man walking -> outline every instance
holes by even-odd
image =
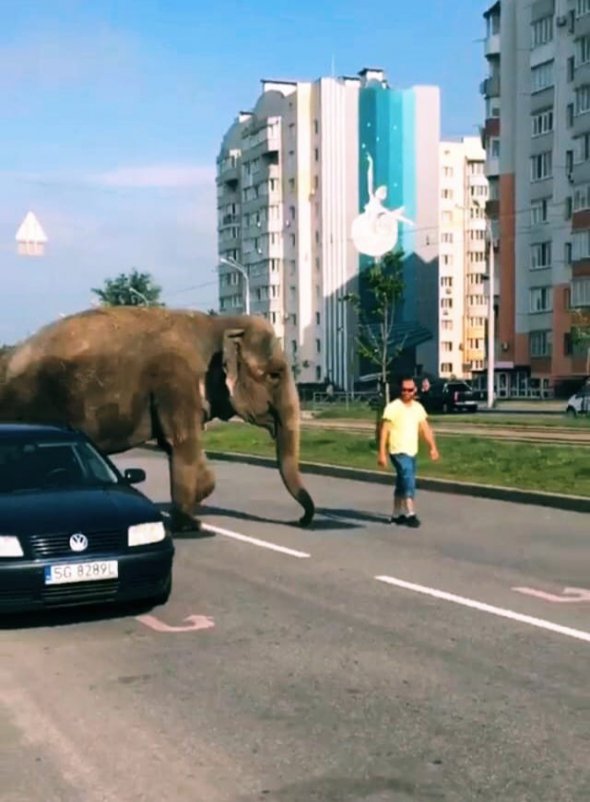
[[[427,420],[427,414],[422,404],[415,400],[416,386],[413,377],[402,378],[400,386],[402,397],[389,403],[383,411],[379,444],[378,465],[387,466],[387,452],[396,471],[396,481],[394,493],[393,512],[390,522],[416,528],[421,525],[416,513],[414,500],[416,487],[416,457],[419,445],[419,433],[423,436],[430,449],[431,460],[438,460],[439,456],[433,432]]]

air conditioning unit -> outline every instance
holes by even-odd
[[[558,27],[562,27],[567,25],[568,23],[568,19],[566,15],[556,16],[556,24]]]

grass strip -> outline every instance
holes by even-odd
[[[441,459],[436,464],[430,461],[423,443],[419,456],[418,475],[523,489],[590,497],[590,456],[587,448],[564,446],[493,441],[480,437],[468,435],[439,440]],[[352,433],[316,429],[301,431],[301,460],[376,470],[376,449],[372,434]],[[223,451],[266,456],[274,456],[274,444],[265,431],[239,423],[219,424],[205,432],[205,448],[212,451]]]

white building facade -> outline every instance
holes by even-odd
[[[486,252],[486,205],[488,198],[488,183],[485,173],[485,153],[479,137],[465,137],[459,140],[445,141],[440,143],[439,266],[439,375],[446,378],[453,377],[470,379],[474,371],[483,371],[485,361],[485,339],[488,312],[487,308],[485,278],[487,273]]]
[[[438,331],[435,325],[438,278],[438,240],[421,234],[438,226],[438,156],[440,113],[437,87],[391,90],[382,70],[364,69],[356,77],[324,77],[314,82],[262,81],[262,92],[251,112],[242,112],[223,138],[217,162],[218,248],[219,258],[219,308],[221,314],[244,314],[248,291],[250,313],[265,316],[272,324],[294,366],[298,382],[332,382],[338,387],[349,391],[359,373],[354,312],[344,300],[347,293],[356,291],[363,263],[351,240],[351,224],[366,202],[367,153],[371,153],[375,164],[375,184],[388,186],[387,207],[404,206],[420,236],[408,234],[404,242],[408,288],[403,314],[406,326],[401,335],[417,352],[416,360],[433,362],[425,367],[435,371],[438,352]],[[231,264],[235,259],[249,278]]]
[[[327,377],[346,388],[352,380],[350,313],[341,299],[356,280],[358,257],[350,241],[349,229],[358,210],[358,78],[322,78],[318,83],[262,81],[263,92],[251,113],[242,113],[225,136],[217,164],[218,231],[220,312],[227,315],[244,313],[247,286],[242,274],[223,259],[236,260],[245,268],[249,277],[250,312],[269,318],[291,359],[300,381],[319,382]]]

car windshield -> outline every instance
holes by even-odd
[[[82,440],[56,440],[35,442],[14,440],[0,443],[0,493],[9,493],[40,490],[60,489],[68,487],[86,487],[120,483],[120,479],[98,452],[88,443]]]

